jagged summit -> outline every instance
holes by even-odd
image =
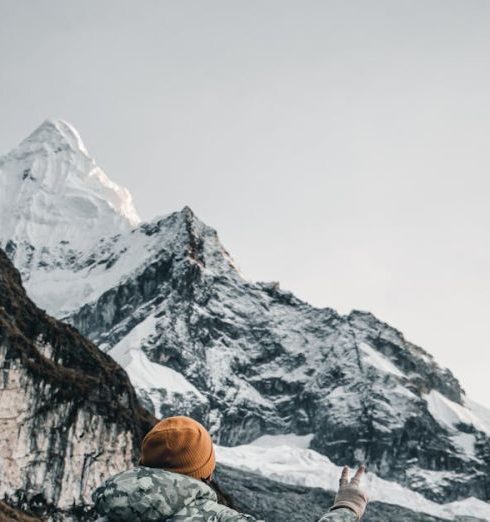
[[[33,270],[25,284],[29,294],[37,304],[53,315],[64,317],[77,309],[83,303],[90,303],[111,289],[130,274],[143,273],[149,269],[153,272],[158,264],[164,272],[171,269],[184,292],[190,283],[187,277],[200,278],[205,273],[218,277],[227,276],[233,279],[242,279],[242,275],[221,243],[216,230],[202,222],[187,206],[182,209],[141,224],[125,233],[108,235],[100,239],[90,248],[86,249],[63,266],[53,267],[46,253],[45,263]],[[151,286],[155,285],[157,274],[155,274]]]
[[[94,244],[99,238],[128,231],[140,222],[129,191],[110,180],[89,155],[77,131],[69,124],[61,120],[46,120],[14,149],[0,160],[0,246],[4,248],[27,280],[32,265],[42,263],[43,249],[49,249],[51,255],[58,250],[57,263],[61,262],[59,257],[74,255]]]

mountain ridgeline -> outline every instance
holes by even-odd
[[[132,230],[130,239],[123,236],[109,240],[113,248],[94,262],[91,254],[88,268],[80,258],[77,275],[92,274],[131,264],[130,259],[139,255],[142,262],[132,272],[64,318],[120,362],[128,372],[144,404],[157,416],[185,411],[209,425],[216,440],[225,446],[247,443],[261,435],[279,433],[315,434],[310,446],[339,464],[365,461],[381,477],[393,479],[439,502],[472,496],[485,498],[488,490],[488,435],[473,423],[448,425],[440,415],[441,408],[471,408],[455,377],[447,370],[442,370],[426,352],[406,341],[400,333],[367,313],[355,311],[344,317],[331,310],[314,308],[273,284],[255,284],[243,279],[219,243],[215,232],[197,220],[189,209]],[[174,371],[184,378],[177,386],[160,386],[160,366]],[[147,382],[142,375],[151,364],[157,380]],[[432,472],[438,472],[442,481],[434,488]],[[144,243],[148,256],[144,260],[140,244]]]
[[[355,311],[343,316],[329,308],[314,308],[274,283],[255,283],[244,278],[219,240],[216,231],[199,220],[189,208],[141,224],[127,190],[110,181],[90,157],[75,130],[64,122],[47,121],[16,149],[0,160],[0,244],[22,275],[29,296],[48,313],[70,324],[108,355],[100,354],[73,329],[60,325],[106,367],[115,359],[126,371],[143,406],[157,417],[173,414],[190,414],[208,425],[217,443],[230,446],[249,442],[264,434],[312,434],[311,447],[337,464],[366,462],[370,471],[441,503],[471,497],[490,500],[490,413],[469,400],[451,372],[440,367],[429,353],[407,341],[400,332],[366,312]],[[120,385],[104,381],[85,397],[89,409],[101,403],[96,394],[123,386],[124,372],[108,372]],[[139,429],[121,414],[115,430],[134,440]],[[61,368],[72,359],[57,354],[54,359]],[[133,410],[142,418],[147,419],[128,392]],[[89,376],[84,355],[77,371]]]
[[[73,328],[47,315],[30,301],[21,285],[20,275],[0,249],[0,425],[2,429],[0,440],[0,520],[34,522],[49,521],[91,521],[97,518],[92,506],[91,493],[105,479],[134,465],[138,457],[141,438],[156,420],[137,403],[134,391],[124,371],[109,357],[101,352]],[[295,521],[305,522],[319,519],[332,503],[333,493],[320,489],[283,484],[249,472],[219,465],[215,477],[240,510],[271,522]],[[372,502],[368,508],[364,522],[373,522],[394,517],[400,522],[442,522],[442,519],[384,503]]]

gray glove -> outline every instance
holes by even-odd
[[[365,471],[365,466],[361,465],[350,482],[349,481],[349,469],[346,465],[343,469],[339,483],[339,489],[335,499],[334,504],[331,509],[332,510],[340,508],[347,508],[353,511],[360,520],[364,513],[368,500],[367,494],[359,487],[361,478]]]

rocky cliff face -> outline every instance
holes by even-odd
[[[90,521],[96,518],[91,505],[90,492],[107,477],[133,465],[137,457],[140,436],[153,424],[153,418],[136,404],[133,390],[124,373],[110,358],[99,351],[72,328],[49,317],[32,304],[21,287],[19,274],[0,249],[0,367],[2,374],[0,385],[0,497],[8,502],[0,501],[0,520],[34,522],[42,520],[57,520]],[[316,522],[331,506],[334,494],[323,489],[281,483],[247,471],[219,465],[215,478],[232,499],[235,508],[270,522],[289,520]],[[436,522],[445,520],[402,507],[374,501],[369,505],[365,518],[366,522],[385,520]]]
[[[218,240],[215,232],[198,220],[188,208],[132,230],[130,237],[120,236],[107,240],[111,248],[94,262],[94,252],[79,260],[75,289],[86,280],[112,279],[110,284],[100,285],[89,301],[65,317],[125,367],[146,406],[158,416],[170,412],[186,411],[211,426],[215,438],[223,445],[244,444],[265,433],[313,433],[312,447],[338,463],[366,461],[373,472],[408,486],[436,500],[447,501],[472,495],[488,499],[489,438],[487,425],[477,417],[452,373],[439,367],[429,354],[405,340],[401,333],[367,313],[355,311],[343,317],[331,309],[315,309],[274,284],[252,283],[242,278]],[[132,266],[114,285],[110,272]]]
[[[45,158],[36,176],[42,179],[44,164],[49,172],[70,172],[70,165],[77,165],[77,199],[71,200],[61,188],[56,197],[71,209],[74,237],[66,236],[66,223],[56,215],[48,246],[41,232],[25,244],[21,231],[12,238],[2,235],[0,242],[26,277],[26,288],[37,304],[55,316],[67,320],[123,366],[146,407],[158,416],[180,412],[195,416],[211,427],[215,439],[225,446],[246,443],[264,434],[296,433],[312,435],[311,446],[338,464],[366,461],[370,470],[441,502],[475,496],[486,501],[490,498],[490,413],[468,400],[453,373],[439,367],[427,352],[407,341],[400,332],[365,312],[355,311],[345,317],[328,308],[314,308],[274,283],[254,283],[244,279],[219,240],[216,232],[198,219],[189,208],[133,227],[137,220],[125,205],[99,191],[94,195],[86,153],[78,141],[66,138],[56,125],[47,134],[49,143],[58,143],[57,147],[41,147]],[[21,184],[33,181],[22,177],[26,143],[0,163],[0,181],[9,186],[11,175]],[[90,243],[79,243],[80,199],[93,202],[100,211],[89,215]],[[23,220],[37,230],[39,215],[25,210]],[[58,166],[59,147],[69,155],[63,171]],[[36,197],[44,190],[40,184],[27,187]],[[23,240],[22,252],[38,252],[26,258],[17,254]],[[29,198],[22,200],[22,209],[29,208]],[[29,148],[29,159],[38,154]]]
[[[92,490],[108,475],[127,468],[134,462],[142,433],[151,426],[152,417],[138,405],[134,392],[126,375],[111,358],[102,353],[74,329],[50,317],[40,310],[30,301],[22,287],[19,274],[0,249],[0,467],[1,471],[0,497],[12,504],[40,515],[52,514],[67,519],[72,516],[76,519],[82,518]]]

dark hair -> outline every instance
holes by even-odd
[[[216,481],[211,478],[207,479],[202,479],[203,482],[207,484],[210,488],[214,490],[217,496],[218,503],[236,510],[231,496],[224,492]]]

